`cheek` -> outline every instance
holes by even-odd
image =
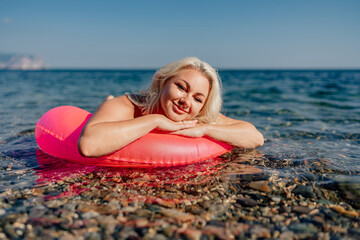
[[[163,96],[164,100],[171,100],[176,99],[181,97],[181,92],[174,87],[168,87],[170,88],[164,89],[164,91]]]
[[[193,105],[194,115],[198,115],[202,109],[203,105],[198,104],[194,104],[196,105]]]
[[[171,95],[170,91],[171,91],[168,87],[164,87],[164,88],[161,94],[160,101],[161,108],[164,110],[166,109],[168,104],[171,99]]]

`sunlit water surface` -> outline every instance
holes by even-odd
[[[129,92],[146,88],[154,71],[123,70],[119,71],[71,71],[60,70],[56,71],[0,71],[0,193],[15,189],[32,190],[54,182],[72,181],[62,188],[57,188],[43,193],[47,197],[67,197],[91,192],[91,186],[104,184],[110,180],[118,191],[124,188],[128,189],[127,194],[122,195],[122,200],[151,202],[170,201],[170,205],[174,203],[198,201],[198,196],[186,187],[201,184],[210,188],[216,187],[218,179],[225,176],[221,181],[229,189],[221,189],[226,192],[233,188],[233,184],[247,175],[267,181],[272,175],[285,182],[295,178],[309,182],[314,185],[346,191],[345,201],[355,201],[360,195],[360,147],[360,71],[219,71],[223,83],[224,100],[223,113],[230,117],[251,122],[262,132],[266,139],[264,146],[254,150],[245,151],[237,150],[219,159],[210,160],[203,163],[173,168],[145,170],[141,169],[113,169],[79,165],[51,157],[41,152],[37,147],[34,135],[35,124],[42,114],[54,107],[62,105],[73,105],[93,112],[106,96],[110,94],[117,96]],[[178,186],[175,190],[163,186]],[[21,211],[14,205],[13,212]],[[87,176],[86,181],[80,176]],[[153,189],[148,192],[143,189]]]

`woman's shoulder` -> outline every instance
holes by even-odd
[[[117,120],[133,118],[134,116],[135,108],[129,99],[124,95],[123,96],[115,97],[104,101],[99,107],[94,115],[94,118],[104,120],[110,121],[113,120]]]
[[[122,95],[122,96],[115,97],[108,99],[105,100],[100,107],[102,108],[106,108],[114,110],[120,108],[133,108],[133,105],[131,101],[130,101],[126,95]],[[111,109],[114,108],[116,109]]]

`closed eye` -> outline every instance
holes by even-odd
[[[180,84],[175,84],[179,87],[177,88],[181,88],[180,89],[185,91],[186,90],[184,86]]]
[[[200,98],[196,97],[195,96],[195,100],[199,102],[200,103],[202,103],[202,100]]]

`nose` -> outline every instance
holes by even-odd
[[[182,97],[181,99],[180,97],[179,104],[179,106],[180,104],[182,108],[187,109],[190,107],[190,102],[189,97]]]

